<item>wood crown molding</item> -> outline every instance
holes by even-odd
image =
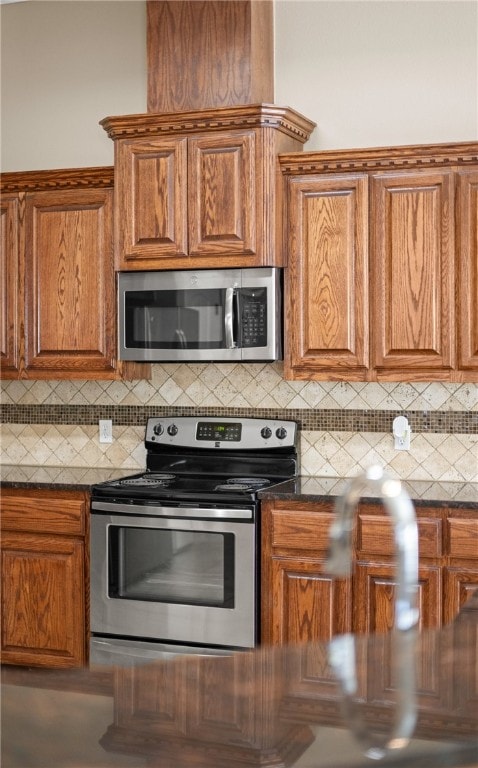
[[[291,108],[265,104],[234,107],[218,108],[171,113],[149,113],[130,115],[105,117],[100,123],[111,139],[123,139],[161,135],[188,134],[202,132],[247,129],[262,127],[272,127],[304,143],[308,140],[316,124]]]
[[[0,180],[0,193],[14,193],[51,190],[60,189],[105,188],[113,187],[114,179],[114,167],[93,167],[14,172],[2,173]]]
[[[334,150],[280,154],[279,159],[281,170],[284,175],[291,174],[339,173],[399,170],[403,170],[419,168],[432,169],[436,167],[476,165],[478,161],[478,143],[474,142],[427,145],[409,145],[366,149]]]

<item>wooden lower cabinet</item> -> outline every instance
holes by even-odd
[[[393,628],[396,585],[395,549],[392,523],[383,506],[377,503],[360,503],[356,511],[352,579],[332,579],[326,572],[325,561],[328,548],[329,528],[334,516],[333,501],[265,500],[262,504],[262,642],[268,644],[296,643],[330,639],[332,635],[350,631],[357,633],[386,632]],[[419,541],[419,574],[418,603],[420,614],[420,629],[439,627],[452,621],[473,591],[478,587],[478,518],[474,509],[416,506]]]
[[[87,661],[87,557],[86,552],[88,494],[84,492],[38,490],[32,491],[3,489],[1,503],[2,522],[1,559],[1,663],[41,667],[64,668],[84,666]]]
[[[334,517],[334,501],[264,500],[261,506],[262,532],[262,644],[297,646],[297,654],[287,654],[285,712],[290,716],[337,723],[340,694],[327,652],[327,642],[334,636],[349,632],[376,636],[370,658],[357,658],[359,699],[367,703],[372,719],[394,708],[399,680],[393,675],[394,646],[391,640],[396,592],[395,546],[391,521],[381,504],[361,502],[356,510],[352,577],[347,579],[331,579],[325,567],[330,525]],[[447,653],[447,634],[439,641],[436,633],[426,631],[452,622],[472,592],[478,588],[478,520],[475,509],[416,506],[419,541],[418,605],[419,611],[420,662],[415,670],[417,698],[422,727],[427,734],[446,725],[447,714],[459,706],[463,711],[463,730],[472,728],[469,711],[476,712],[478,705],[476,685],[471,681],[459,702],[454,702],[449,670],[443,667]]]

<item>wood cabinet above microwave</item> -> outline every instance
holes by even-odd
[[[249,105],[245,106],[162,114],[153,113],[105,118],[100,123],[115,142],[115,263],[118,270],[141,270],[267,266],[283,266],[281,193],[277,155],[281,152],[298,151],[308,139],[315,124],[293,110],[269,105]]]

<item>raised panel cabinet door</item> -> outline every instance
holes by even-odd
[[[333,635],[351,631],[351,606],[349,581],[342,579],[334,579],[326,573],[324,562],[316,560],[293,559],[272,557],[272,599],[273,613],[271,625],[272,635],[270,642],[274,645],[295,644],[329,640]]]
[[[8,196],[2,195],[0,209],[1,216],[0,223],[0,354],[1,378],[17,378],[19,371],[19,349],[20,335],[19,330],[20,272],[19,231],[19,200],[17,195]]]
[[[331,578],[325,571],[323,562],[272,558],[273,599],[272,641],[272,645],[297,646],[297,652],[286,656],[286,697],[290,700],[288,706],[292,708],[297,700],[307,699],[312,695],[335,699],[339,696],[336,679],[330,666],[326,643],[334,636],[351,631],[351,595],[350,580]]]
[[[458,306],[457,311],[458,333],[458,343],[457,347],[459,369],[465,372],[463,376],[464,380],[476,381],[478,376],[478,169],[457,172],[457,257],[458,279]]]
[[[86,378],[90,374],[114,374],[116,357],[115,304],[115,283],[112,244],[112,189],[87,189],[83,190],[47,191],[28,194],[26,202],[26,237],[25,260],[26,282],[26,353],[25,366],[28,377]]]
[[[472,595],[478,588],[478,565],[475,567],[472,563],[468,562],[461,565],[458,564],[444,568],[444,623],[450,623],[455,619],[463,606]]]
[[[187,138],[161,137],[148,140],[135,139],[117,141],[115,145],[116,156],[115,165],[115,218],[116,264],[118,269],[131,270],[165,269],[188,266],[187,235]]]
[[[237,257],[245,257],[244,265],[257,263],[259,237],[256,225],[256,185],[260,189],[260,180],[255,177],[259,171],[255,162],[255,133],[251,131],[226,135],[207,135],[189,138],[188,145],[189,254],[195,260],[206,257],[210,266],[238,266]],[[217,262],[211,261],[210,257],[222,257]]]
[[[383,380],[449,380],[454,363],[454,289],[454,270],[455,254],[453,206],[454,196],[454,176],[452,171],[438,170],[426,172],[385,173],[371,178],[371,212],[372,218],[371,243],[372,317],[371,328],[372,362],[376,377]]]
[[[84,546],[82,541],[71,537],[7,532],[2,532],[1,567],[1,585],[2,607],[1,646],[3,662],[12,664],[66,668],[82,666],[86,660]]]
[[[366,563],[358,562],[354,576],[353,599],[354,605],[353,630],[358,633],[377,634],[383,633],[385,637],[393,627],[395,614],[394,610],[397,584],[395,566],[391,563]],[[440,709],[447,706],[449,691],[442,686],[439,673],[440,667],[440,649],[438,638],[431,633],[423,635],[421,642],[426,651],[421,655],[421,664],[415,669],[419,706],[429,709]],[[420,565],[418,579],[419,630],[438,627],[442,625],[442,579],[440,566]],[[381,645],[382,659],[377,658],[373,664],[369,658],[367,665],[367,700],[372,703],[388,702],[393,701],[394,692],[399,682],[394,674],[393,654],[397,652],[394,643],[386,640]],[[377,677],[376,668],[382,669],[382,677]]]
[[[377,633],[390,631],[394,626],[397,579],[395,564],[387,562],[378,562],[374,563],[359,561],[355,567],[353,594],[354,604],[353,631],[360,633]],[[441,571],[439,566],[421,564],[419,568],[418,591],[419,625],[421,629],[442,626],[442,610]]]
[[[285,336],[286,343],[285,374],[289,379],[364,380],[367,374],[369,352],[368,347],[368,182],[366,174],[343,176],[291,177],[288,182],[289,265],[285,275],[286,297]]]

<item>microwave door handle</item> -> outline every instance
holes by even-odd
[[[233,323],[234,307],[234,295],[235,291],[234,288],[227,288],[225,296],[225,313],[224,317],[225,327],[225,344],[226,348],[231,349],[236,346],[234,339]]]

